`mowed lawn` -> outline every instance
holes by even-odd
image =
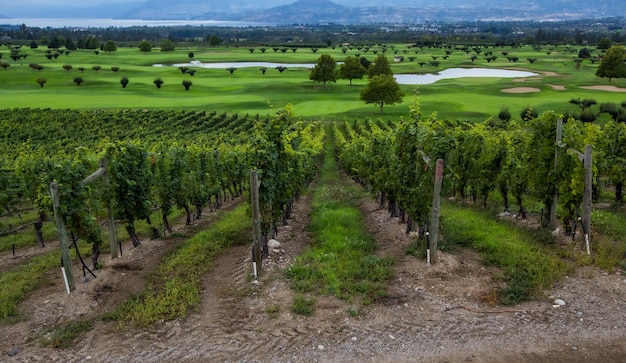
[[[258,67],[238,67],[232,74],[226,69],[210,69],[195,67],[195,75],[184,74],[172,64],[185,63],[193,59],[206,63],[259,61],[281,63],[315,63],[322,54],[331,54],[339,63],[348,55],[360,54],[372,61],[378,56],[370,52],[365,54],[355,49],[343,53],[339,47],[322,49],[315,53],[306,47],[294,52],[274,52],[270,47],[263,53],[256,47],[181,48],[167,53],[156,50],[143,54],[136,48],[120,47],[114,52],[75,51],[51,60],[46,59],[46,47],[35,49],[21,48],[29,57],[16,62],[4,57],[0,61],[10,63],[8,69],[0,69],[0,108],[71,108],[94,109],[146,108],[215,110],[219,112],[266,115],[289,103],[293,104],[297,116],[314,119],[346,119],[368,117],[397,119],[408,114],[409,107],[418,96],[424,115],[437,112],[439,118],[464,119],[479,121],[496,116],[502,107],[508,107],[514,118],[518,118],[522,108],[531,105],[541,112],[552,110],[559,112],[577,109],[568,102],[573,98],[595,98],[598,103],[609,102],[620,103],[626,99],[625,93],[585,90],[579,86],[602,84],[626,88],[626,80],[616,78],[611,82],[594,76],[597,66],[586,60],[578,71],[574,66],[572,49],[551,52],[535,51],[528,47],[505,50],[520,57],[517,63],[509,62],[501,53],[505,48],[488,48],[498,59],[489,63],[481,55],[472,63],[470,54],[455,49],[447,60],[443,60],[444,50],[411,48],[406,44],[395,47],[397,54],[406,57],[402,63],[393,63],[393,53],[386,54],[395,73],[428,73],[454,67],[475,67],[520,69],[538,72],[540,76],[523,79],[499,78],[470,78],[439,81],[429,85],[403,85],[404,97],[402,104],[386,105],[381,116],[378,106],[365,103],[359,99],[359,92],[367,85],[367,78],[350,82],[342,79],[324,86],[309,80],[310,70],[305,68],[289,68],[282,73],[269,66],[264,75]],[[534,93],[503,93],[502,88],[533,87],[541,90]],[[428,64],[420,66],[418,62],[428,62],[436,56],[441,64],[436,68]],[[43,65],[44,69],[38,72],[28,66],[32,63]],[[122,88],[120,81],[123,76],[129,79],[128,87]],[[164,82],[159,90],[153,82],[158,77]],[[193,84],[187,92],[182,84],[185,79]],[[73,80],[77,76],[85,81],[78,87]],[[35,81],[44,77],[46,81],[43,88]],[[539,60],[532,64],[526,61],[529,56]],[[68,71],[62,68],[66,63],[73,67]],[[564,86],[566,90],[557,90],[552,86]],[[92,66],[101,66],[99,71],[92,70]],[[119,67],[119,71],[113,72],[111,67]],[[195,57],[189,58],[189,52],[193,52]],[[412,61],[408,60],[409,56],[417,57]]]

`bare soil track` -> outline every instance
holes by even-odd
[[[388,285],[388,297],[367,306],[342,301],[330,296],[317,296],[314,316],[306,317],[293,314],[290,309],[294,294],[282,272],[310,242],[307,227],[310,211],[310,196],[304,195],[297,204],[289,224],[279,231],[280,248],[264,261],[264,272],[258,282],[251,279],[250,246],[234,247],[218,257],[213,271],[205,277],[201,306],[186,319],[164,322],[150,330],[120,329],[116,323],[96,320],[94,329],[77,340],[72,348],[58,349],[41,346],[36,338],[45,327],[72,320],[93,318],[109,310],[144,286],[146,277],[166,252],[181,240],[146,241],[138,248],[126,252],[122,258],[107,263],[96,279],[83,283],[70,295],[65,294],[60,279],[30,295],[21,306],[25,319],[17,323],[4,323],[0,333],[0,361],[7,362],[395,362],[626,362],[626,276],[619,273],[608,274],[592,268],[581,268],[548,291],[545,298],[509,307],[489,306],[490,293],[497,284],[498,270],[482,266],[478,253],[465,250],[453,255],[441,253],[436,265],[431,266],[404,253],[410,241],[396,218],[391,218],[371,200],[363,200],[362,209],[371,233],[377,238],[380,254],[396,257],[395,275]],[[557,308],[553,307],[554,298],[563,299],[568,304]]]

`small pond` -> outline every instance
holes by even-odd
[[[279,66],[290,68],[313,68],[315,65],[315,63],[305,63],[301,64],[289,63],[256,62],[227,62],[207,63],[203,63],[199,61],[192,61],[188,63],[173,64],[168,66],[179,67],[185,66],[188,67],[197,67],[202,68],[221,69],[219,68],[225,69],[233,67],[235,68],[258,67],[275,68]],[[166,65],[160,64],[155,64],[156,67],[164,66]]]
[[[510,70],[482,68],[450,68],[434,74],[399,74],[393,75],[399,84],[409,85],[418,84],[431,84],[443,79],[449,79],[473,77],[517,78],[537,76],[539,74],[533,72]],[[208,68],[217,69],[256,67],[275,68],[279,66],[290,68],[313,68],[316,63],[283,63],[261,62],[229,62],[203,63],[200,61],[190,61],[192,62],[168,65],[168,66],[179,67],[185,66],[190,67]],[[166,65],[160,64],[155,64],[154,67],[161,67]]]
[[[536,76],[540,74],[523,71],[496,69],[480,68],[450,68],[434,74],[399,74],[393,75],[399,84],[409,85],[414,84],[431,84],[443,79],[451,79],[473,77],[484,77],[507,78],[520,78]]]

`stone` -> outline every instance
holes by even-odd
[[[274,239],[270,239],[268,242],[268,247],[274,249],[276,249],[280,247],[280,242]]]
[[[554,302],[555,305],[562,306],[566,305],[566,302],[564,300],[560,299],[556,299]]]
[[[20,350],[16,348],[14,348],[10,350],[9,349],[8,354],[11,358],[12,357],[20,353]]]
[[[317,348],[320,350],[324,350],[325,348],[325,346],[320,344],[319,346],[318,344]]]

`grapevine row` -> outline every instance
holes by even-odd
[[[503,127],[493,127],[489,122],[477,123],[438,120],[435,115],[425,120],[418,116],[398,122],[395,127],[371,121],[338,123],[333,127],[338,149],[338,156],[341,164],[353,178],[368,187],[378,195],[382,204],[386,199],[392,213],[421,225],[428,222],[432,194],[434,161],[439,158],[445,161],[445,187],[450,195],[454,195],[487,205],[487,200],[493,191],[500,193],[504,210],[510,210],[509,198],[513,197],[522,218],[526,218],[525,201],[529,195],[543,203],[544,210],[549,212],[555,191],[559,196],[559,203],[563,211],[563,225],[568,229],[579,213],[584,189],[584,168],[575,151],[583,150],[587,144],[593,145],[594,181],[603,178],[614,185],[616,202],[623,203],[622,188],[626,178],[626,124],[611,121],[601,125],[581,122],[571,119],[564,122],[563,141],[557,148],[556,139],[558,114],[547,113],[530,121],[512,122]],[[555,149],[559,162],[555,170]]]

